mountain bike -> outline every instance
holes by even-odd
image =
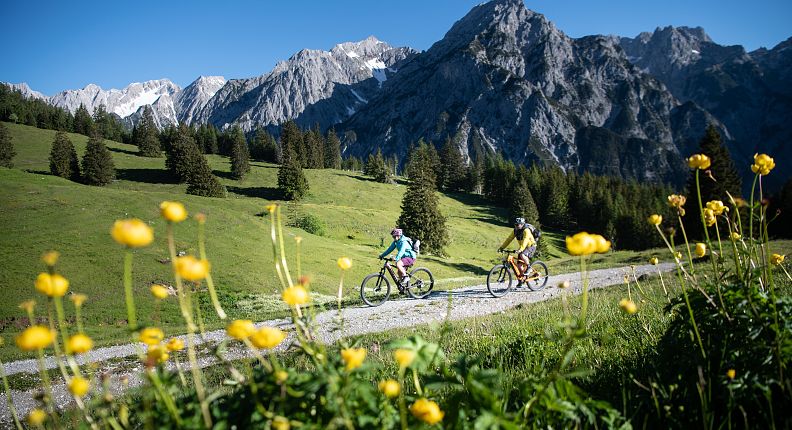
[[[405,293],[410,297],[418,299],[423,298],[429,295],[434,285],[434,281],[432,273],[426,268],[422,267],[414,268],[409,273],[409,279],[406,285],[402,285],[399,281],[394,265],[391,264],[393,258],[384,258],[384,264],[379,272],[367,275],[363,280],[360,287],[360,295],[362,300],[368,305],[373,307],[378,306],[385,302],[389,298],[391,291],[391,285],[385,274],[387,270],[391,279],[401,293]]]
[[[502,297],[512,289],[513,277],[524,282],[531,291],[538,291],[542,289],[546,286],[548,275],[548,269],[545,263],[537,260],[532,262],[526,271],[521,268],[526,265],[519,258],[511,254],[516,254],[517,250],[502,250],[504,257],[502,263],[495,265],[490,271],[487,277],[487,290],[495,297]],[[523,273],[523,275],[518,277],[516,273]]]

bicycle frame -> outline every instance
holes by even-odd
[[[384,277],[384,272],[385,274],[386,268],[390,275],[392,280],[400,291],[402,290],[402,286],[401,286],[397,275],[394,270],[394,266],[390,264],[391,259],[385,259],[383,266],[380,271],[380,275]]]
[[[520,260],[522,259],[515,258],[516,251],[507,251],[506,250],[507,254],[503,261],[504,265],[508,264],[512,269],[514,274],[518,276],[518,278],[525,277],[524,281],[531,280],[538,278],[539,274],[534,271],[529,276],[525,273],[532,268],[528,264],[524,271],[520,270],[518,265],[519,263],[526,264]]]

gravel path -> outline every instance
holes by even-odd
[[[514,290],[504,297],[494,299],[488,292],[485,285],[470,286],[448,291],[435,292],[423,300],[405,299],[391,295],[391,300],[378,307],[348,307],[343,309],[344,327],[343,333],[337,330],[338,311],[333,309],[316,315],[319,339],[330,344],[341,337],[386,331],[392,329],[442,321],[446,315],[449,297],[451,296],[452,306],[450,318],[456,320],[502,312],[522,304],[539,302],[558,296],[562,290],[554,287],[561,282],[569,280],[571,293],[580,294],[582,287],[580,272],[549,276],[547,288],[537,293],[524,288]],[[128,388],[138,386],[143,382],[139,375],[143,369],[136,357],[144,344],[127,344],[94,349],[77,360],[80,364],[101,363],[99,372],[110,374],[111,389],[116,395]],[[625,274],[629,273],[629,266],[589,271],[590,288],[598,288],[623,284]],[[20,415],[25,416],[36,404],[34,397],[38,390],[18,391],[12,390],[12,397]],[[37,360],[20,360],[4,364],[7,376],[22,373],[38,374]],[[53,396],[58,407],[67,407],[73,402],[63,383],[53,386]],[[223,329],[206,333],[205,338],[196,338],[196,344],[208,347],[227,337]],[[657,266],[635,266],[636,276],[673,270],[675,264],[665,263]],[[0,426],[8,426],[12,420],[7,402],[3,400],[0,404]],[[225,355],[230,360],[242,358],[248,355],[243,348],[229,348]],[[289,328],[291,320],[280,319],[260,322],[256,324]],[[205,367],[213,364],[218,360],[211,354],[199,357],[199,367]],[[276,350],[285,350],[294,338],[292,333]],[[46,367],[53,370],[58,365],[50,356],[46,361]]]

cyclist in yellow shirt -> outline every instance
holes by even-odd
[[[518,242],[519,247],[517,251],[520,261],[524,263],[527,269],[530,265],[530,257],[532,257],[536,250],[537,243],[530,230],[528,229],[524,218],[519,217],[514,220],[514,229],[498,250],[501,251],[508,247],[511,242],[516,239]],[[524,268],[522,273],[518,273],[517,277],[519,281],[517,285],[518,287],[523,285],[524,281]]]

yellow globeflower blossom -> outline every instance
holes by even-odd
[[[672,194],[667,197],[669,206],[677,208],[680,208],[684,206],[686,202],[686,198],[684,195],[680,195]]]
[[[716,222],[716,216],[713,210],[706,207],[703,211],[705,224],[708,226],[713,226]]]
[[[158,328],[154,327],[149,327],[142,330],[139,335],[139,341],[148,345],[156,345],[160,343],[164,338],[164,334],[162,330]]]
[[[611,247],[611,242],[605,239],[603,236],[594,234],[596,235],[591,235],[594,240],[596,244],[596,251],[594,252],[601,253],[605,253],[609,251]]]
[[[683,257],[682,253],[678,251],[674,253],[674,256],[676,260],[681,260]]]
[[[47,327],[39,325],[34,325],[27,328],[20,334],[16,338],[16,343],[19,348],[24,351],[34,351],[45,348],[51,344],[54,340],[54,333]]]
[[[624,298],[620,300],[619,305],[622,309],[625,312],[629,314],[634,314],[638,311],[637,306],[633,301],[626,298]]]
[[[49,251],[44,253],[41,258],[44,263],[48,266],[54,266],[57,262],[59,258],[60,254],[58,251]]]
[[[303,286],[298,284],[288,288],[283,291],[282,296],[283,301],[291,306],[295,306],[304,304],[308,302],[309,297],[307,292]]]
[[[769,173],[775,166],[774,160],[766,154],[754,154],[754,163],[751,167],[752,172],[762,175],[768,175]]]
[[[147,358],[150,363],[163,363],[169,359],[169,355],[165,346],[158,344],[150,345],[147,352]]]
[[[265,326],[255,331],[250,337],[251,343],[257,348],[270,349],[275,347],[281,343],[285,339],[286,335],[283,331],[276,328]]]
[[[785,259],[785,255],[776,254],[772,254],[770,260],[773,265],[781,265]]]
[[[435,402],[424,398],[420,398],[410,406],[411,413],[418,419],[430,425],[433,425],[443,420],[444,412],[440,410],[439,405]]]
[[[84,304],[87,299],[87,295],[77,293],[75,294],[70,295],[69,299],[73,302],[76,307],[80,307]]]
[[[166,349],[170,352],[180,351],[184,349],[185,346],[183,341],[181,339],[173,337],[166,344]]]
[[[702,257],[706,255],[707,248],[705,244],[698,242],[700,243],[696,243],[695,249],[695,253],[698,257]]]
[[[416,352],[414,350],[406,349],[398,349],[393,352],[394,358],[401,368],[405,368],[411,365],[414,360],[416,356]]]
[[[741,235],[737,232],[733,232],[730,234],[730,238],[735,241],[739,241],[741,239]]]
[[[38,427],[43,425],[47,418],[47,413],[41,409],[35,408],[28,414],[27,419],[28,424],[33,427]]]
[[[273,420],[271,426],[272,430],[290,430],[291,426],[290,427],[290,422],[288,418],[281,416],[276,416]]]
[[[276,209],[278,205],[276,204],[271,204],[266,206],[266,210],[270,213],[273,213]]]
[[[343,270],[347,270],[351,268],[352,264],[351,260],[347,257],[342,257],[337,260],[337,266]]]
[[[188,214],[182,203],[177,202],[163,201],[160,205],[160,212],[162,217],[169,221],[174,222],[180,222],[186,219]]]
[[[23,310],[25,310],[28,314],[32,313],[35,307],[36,303],[34,300],[28,300],[19,304],[18,307]]]
[[[289,376],[288,372],[287,372],[283,370],[279,370],[275,372],[275,378],[278,383],[281,384],[287,380]]]
[[[49,273],[39,273],[35,282],[35,288],[40,292],[51,297],[61,297],[65,295],[68,290],[69,285],[69,281],[61,275],[57,274],[50,275]]]
[[[361,366],[367,355],[367,350],[364,348],[348,348],[341,351],[342,360],[344,361],[346,370],[353,370]]]
[[[649,259],[650,264],[655,265],[657,265],[659,263],[659,259],[657,257],[653,257]]]
[[[79,333],[72,336],[67,340],[66,347],[66,352],[70,354],[83,354],[89,351],[93,348],[93,342],[91,338],[84,334]]]
[[[736,373],[735,369],[728,369],[726,373],[727,377],[731,380],[732,380],[736,377]]]
[[[90,382],[86,379],[79,376],[74,376],[68,384],[68,391],[76,397],[84,397],[88,392],[90,388]]]
[[[210,264],[208,260],[203,259],[199,259],[190,255],[176,258],[176,269],[178,274],[183,278],[190,281],[199,281],[205,278],[209,272],[210,268]]]
[[[294,239],[297,244],[300,244],[302,242],[303,238],[304,237],[299,236],[295,236]]]
[[[663,219],[664,218],[660,215],[656,214],[652,214],[647,219],[650,224],[657,226],[661,224]]]
[[[168,297],[169,295],[168,289],[165,286],[157,284],[155,284],[150,287],[150,291],[153,296],[158,299],[164,299]]]
[[[703,170],[709,168],[711,164],[709,157],[703,154],[696,154],[688,158],[688,164],[690,168]]]
[[[728,212],[729,208],[723,204],[723,202],[719,200],[713,200],[706,203],[706,208],[713,211],[714,215],[719,216],[723,214],[723,212]]]
[[[127,219],[123,220],[116,220],[110,232],[112,237],[118,243],[133,248],[143,247],[149,245],[153,240],[153,229],[141,220],[137,219]]]
[[[378,387],[379,389],[386,397],[391,398],[398,396],[401,391],[401,387],[397,381],[392,379],[386,379],[388,380],[383,380],[379,382]]]
[[[256,330],[255,326],[251,320],[234,320],[226,327],[226,331],[229,336],[235,339],[239,340],[243,340],[249,338]]]
[[[585,232],[581,232],[571,236],[566,236],[566,244],[568,252],[572,255],[589,255],[597,251],[597,244],[593,236]]]

